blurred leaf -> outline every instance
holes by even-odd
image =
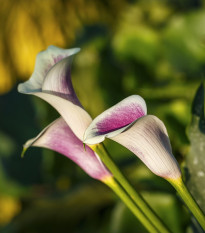
[[[190,140],[191,144],[190,152],[185,159],[185,172],[187,184],[190,191],[203,211],[205,212],[205,155],[205,130],[204,107],[204,84],[202,83],[198,89],[195,97],[193,102],[192,111],[192,120],[188,128],[188,136]]]
[[[186,216],[180,207],[174,196],[169,194],[164,193],[144,192],[143,195],[146,200],[153,208],[173,233],[184,233],[183,228],[183,224],[185,220],[186,222]],[[127,233],[125,232],[134,233],[138,233],[136,232],[142,233],[147,232],[141,224],[132,214],[123,203],[118,203],[114,209],[111,221],[111,229],[110,233]]]
[[[131,25],[125,25],[121,27],[120,26],[120,31],[118,32],[113,40],[113,46],[118,57],[125,59],[131,58],[135,59],[141,63],[143,63],[147,65],[147,66],[151,66],[155,65],[159,54],[158,44],[159,40],[156,32],[150,28],[149,28],[145,25],[138,25],[138,27]]]
[[[27,206],[19,216],[18,216],[0,232],[5,233],[31,233],[35,232],[42,233],[71,233],[82,232],[84,233],[91,232],[95,233],[106,232],[106,230],[101,231],[101,228],[104,228],[106,226],[106,222],[104,222],[104,214],[103,216],[104,209],[113,203],[113,199],[112,194],[106,186],[98,182],[93,182],[93,183],[76,187],[63,196],[55,196],[43,198],[35,201]]]
[[[148,232],[142,225],[139,221],[122,202],[119,202],[115,207],[112,214],[110,228],[110,233],[127,233],[125,232],[134,233],[148,233]]]
[[[0,156],[6,156],[4,157],[9,156],[17,149],[17,146],[14,140],[6,134],[5,133],[0,131]]]
[[[178,201],[176,200],[175,195],[172,195],[167,193],[159,192],[161,193],[154,192],[156,193],[146,192],[143,195],[145,199],[169,228],[171,232],[178,233],[184,233],[183,225],[185,221],[186,223],[187,217],[186,212],[184,212],[182,208],[180,206]]]
[[[204,45],[203,45],[205,29],[204,27],[205,17],[204,10],[187,14],[173,17],[173,18],[170,22],[169,26],[165,29],[164,38],[163,43],[164,41],[164,54],[175,69],[181,72],[187,72],[188,75],[196,73],[202,70],[205,58],[204,51]]]
[[[1,140],[0,147],[0,192],[5,194],[6,193],[10,195],[16,195],[24,190],[24,186],[29,186],[35,183],[40,183],[42,178],[41,169],[42,160],[40,154],[41,152],[30,157],[26,157],[23,159],[20,157],[22,149],[22,146],[28,138],[33,136],[33,133],[38,132],[38,123],[36,120],[36,112],[30,98],[22,95],[18,94],[15,89],[10,92],[0,97],[0,108],[3,114],[0,115],[0,133],[1,131],[0,140]]]
[[[187,229],[186,233],[204,233],[204,231],[198,223],[196,219],[193,217],[192,218],[192,223],[191,224]]]

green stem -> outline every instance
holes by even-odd
[[[195,217],[203,229],[204,231],[205,229],[205,217],[202,211],[195,201],[186,187],[182,179],[182,178],[175,180],[167,179],[172,185],[176,190],[189,209]]]
[[[90,146],[99,156],[103,162],[108,168],[117,180],[122,186],[126,191],[132,199],[141,210],[152,223],[156,228],[159,232],[164,233],[170,233],[170,232],[161,220],[151,208],[148,204],[139,193],[138,194],[135,190],[125,177],[112,160],[108,153],[103,145],[104,144],[96,144],[98,145]]]
[[[113,177],[108,178],[110,179],[105,179],[103,182],[111,188],[120,198],[126,205],[131,211],[141,222],[147,230],[151,233],[159,233],[149,220],[146,217],[137,206],[130,198],[129,196],[121,186],[117,183]]]

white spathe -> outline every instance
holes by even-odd
[[[54,107],[62,116],[72,130],[79,139],[83,141],[83,136],[84,132],[92,120],[90,116],[84,109],[80,103],[76,95],[72,85],[70,72],[71,68],[72,56],[80,50],[79,48],[69,49],[64,50],[53,46],[49,46],[47,50],[40,52],[37,56],[36,62],[35,69],[32,75],[29,80],[23,83],[18,85],[18,91],[25,94],[31,94],[39,97],[46,101]]]
[[[91,145],[104,141],[106,137],[111,139],[126,147],[142,160],[151,171],[157,175],[165,178],[176,179],[181,178],[181,172],[178,163],[173,155],[167,131],[165,126],[162,121],[155,116],[150,115],[146,115],[147,110],[145,101],[139,95],[135,95],[128,97],[104,112],[95,118],[87,129],[84,135],[84,143]]]

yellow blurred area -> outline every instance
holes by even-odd
[[[115,9],[114,14],[116,14],[123,6],[124,1],[119,2],[116,0],[110,2],[108,7],[100,1],[72,0],[71,1],[49,0],[40,1],[42,0],[29,1],[21,0],[17,1],[12,0],[8,1],[0,1],[1,5],[0,10],[0,23],[1,27],[0,42],[0,95],[10,90],[16,81],[28,79],[33,71],[35,62],[35,57],[40,51],[45,49],[52,44],[61,47],[71,47],[75,40],[77,31],[82,29],[82,24],[88,24],[100,21],[110,23],[113,17],[107,9]]]
[[[41,7],[45,8],[45,15],[47,16],[41,19],[40,28],[33,17],[32,11],[34,6],[27,6],[29,2],[24,2],[23,6],[17,5],[15,9],[11,13],[11,17],[15,14],[15,24],[10,24],[10,35],[8,38],[12,53],[12,59],[19,75],[23,77],[26,77],[30,75],[34,67],[34,63],[36,55],[38,52],[45,48],[48,44],[53,43],[57,44],[64,47],[64,40],[62,34],[57,25],[53,15],[51,13],[51,7],[46,7],[45,2],[41,3]],[[31,7],[30,15],[25,9],[29,9],[27,8]],[[41,11],[41,10],[38,6],[38,10]],[[13,35],[15,31],[15,37]],[[53,39],[53,34],[55,36]]]
[[[7,224],[12,218],[20,212],[21,208],[20,201],[12,197],[13,198],[6,196],[7,197],[1,196],[0,197],[0,226]]]
[[[2,58],[1,57],[1,53],[0,55],[0,61],[1,59],[0,66],[0,94],[4,93],[8,91],[9,91],[12,86],[12,82],[10,74],[8,65],[4,63]]]

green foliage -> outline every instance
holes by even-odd
[[[186,213],[179,207],[179,203],[178,202],[173,195],[162,192],[160,193],[150,192],[144,192],[143,195],[147,202],[154,208],[156,212],[169,228],[175,233],[184,233],[183,226],[183,224],[186,220]],[[131,213],[126,207],[123,203],[118,203],[115,207],[113,211],[111,222],[111,232],[109,233],[123,233],[127,232],[134,233],[137,232],[135,228],[137,224],[137,228],[138,232],[143,233],[148,233],[134,217]],[[183,214],[184,218],[179,217]]]
[[[80,232],[87,233],[89,232],[102,233],[107,231],[108,225],[105,208],[113,203],[112,193],[102,184],[93,182],[93,183],[85,185],[80,186],[72,189],[70,191],[58,196],[58,195],[50,197],[43,198],[43,197],[34,200],[30,206],[9,224],[4,228],[2,229],[1,233],[31,233],[35,232],[42,233],[48,232],[53,233],[59,232],[64,233],[68,232],[73,233],[77,232],[76,229]],[[98,217],[95,213],[100,212]],[[27,201],[32,202],[28,199]]]
[[[203,211],[205,212],[205,181],[204,183],[205,177],[205,129],[204,106],[204,84],[202,83],[198,89],[195,98],[193,102],[192,111],[192,120],[188,128],[188,134],[190,141],[190,150],[189,154],[185,157],[185,173],[187,181],[187,184],[192,194]]]

